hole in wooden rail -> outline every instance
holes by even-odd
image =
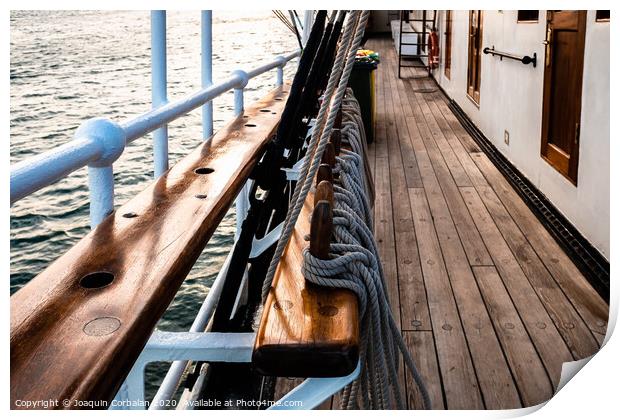
[[[244,125],[247,127],[256,127],[256,126],[255,124],[251,124],[249,123]]]
[[[319,313],[324,316],[328,317],[332,317],[338,314],[339,310],[335,306],[329,305],[324,305],[326,306],[321,306],[319,309]]]
[[[294,306],[292,302],[289,300],[281,300],[283,301],[278,301],[273,304],[274,309],[278,310],[279,311],[285,311],[285,312],[289,310]]]
[[[202,167],[195,169],[194,173],[201,175],[209,174],[214,172],[214,169],[206,167]]]
[[[123,213],[122,217],[127,218],[134,218],[138,216],[138,214],[134,212]]]
[[[265,112],[263,113],[271,112],[271,110],[267,109],[261,109],[260,112]]]
[[[273,99],[277,101],[281,101],[284,100],[280,97],[277,97]]]
[[[100,271],[102,272],[97,272],[91,273],[85,276],[80,280],[80,284],[83,288],[92,289],[96,289],[104,287],[112,283],[114,279],[114,275],[109,272]]]
[[[195,195],[195,198],[202,199],[206,199],[207,197],[207,195],[205,194],[199,194]]]

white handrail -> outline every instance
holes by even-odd
[[[166,103],[162,100],[163,105],[151,110],[132,119],[119,124],[103,118],[94,118],[83,123],[77,131],[74,140],[11,166],[10,188],[11,204],[67,176],[71,173],[85,166],[89,165],[90,211],[91,227],[95,228],[113,209],[114,190],[112,164],[122,153],[126,144],[164,126],[168,123],[209,102],[231,89],[235,90],[235,110],[239,113],[243,108],[243,90],[249,80],[273,69],[278,69],[276,84],[282,84],[282,68],[290,61],[301,54],[299,49],[285,56],[278,56],[273,60],[247,72],[242,70],[233,71],[231,76],[220,83],[204,87],[195,93],[174,102]],[[165,25],[165,17],[155,11],[152,16],[158,20],[160,28]],[[157,175],[162,173],[161,168],[155,171]],[[161,71],[161,63],[157,66]]]

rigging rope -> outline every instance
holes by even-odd
[[[333,126],[346,89],[348,80],[354,61],[356,52],[364,32],[365,23],[368,18],[368,11],[354,11],[349,14],[325,92],[323,102],[319,110],[309,143],[307,153],[301,166],[299,179],[295,187],[289,211],[284,222],[283,229],[263,284],[262,295],[262,301],[265,302],[273,280],[277,266],[285,247],[291,236],[298,217],[317,172],[323,152],[330,137]]]
[[[285,16],[280,10],[272,10],[273,14],[292,32],[294,32],[294,28]]]
[[[341,156],[337,157],[336,174],[334,185],[333,236],[335,241],[330,246],[330,259],[324,260],[313,256],[306,247],[303,252],[304,258],[303,273],[306,280],[321,286],[350,289],[357,295],[360,303],[361,329],[360,361],[362,366],[362,376],[344,389],[341,404],[342,409],[359,409],[359,400],[364,409],[404,408],[403,398],[398,379],[398,354],[402,354],[406,366],[410,371],[421,394],[425,409],[430,407],[429,395],[391,313],[387,289],[377,247],[372,232],[372,210],[367,197],[372,178],[368,178],[364,158],[354,150],[363,150],[363,124],[357,124],[360,109],[354,97],[349,94],[347,109],[343,111],[343,124],[348,123],[349,128],[343,138],[353,151],[344,150]]]
[[[284,224],[283,230],[265,277],[262,290],[262,303],[266,300],[279,262],[285,247],[289,241],[302,208],[315,178],[323,153],[328,142],[340,107],[347,116],[343,129],[343,135],[351,146],[352,151],[345,151],[337,160],[337,170],[340,176],[339,185],[334,185],[334,195],[336,204],[333,235],[336,242],[330,245],[331,259],[323,260],[314,257],[305,249],[303,273],[308,280],[324,286],[348,288],[358,295],[362,323],[360,357],[362,365],[361,377],[345,388],[343,394],[343,408],[356,408],[360,398],[365,408],[391,408],[395,404],[399,408],[405,407],[398,381],[398,352],[402,354],[407,367],[411,372],[422,396],[425,409],[431,406],[429,396],[392,316],[382,270],[372,232],[372,213],[368,198],[374,194],[368,166],[365,161],[365,136],[361,119],[357,114],[359,107],[352,99],[345,99],[348,81],[369,15],[369,11],[350,11],[340,40],[319,111],[312,132]]]

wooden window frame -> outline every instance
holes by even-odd
[[[483,22],[483,10],[469,10],[468,39],[468,50],[467,73],[467,95],[478,107],[480,104],[481,72],[481,65],[482,61],[481,57]],[[473,44],[472,37],[472,21],[474,13],[478,13],[478,23],[477,28],[478,44],[478,54],[475,58],[472,49]],[[476,62],[473,61],[477,58]]]

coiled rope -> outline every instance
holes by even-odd
[[[430,408],[429,395],[391,313],[387,290],[377,248],[372,232],[372,210],[367,197],[371,178],[367,177],[364,160],[358,152],[343,150],[342,156],[337,157],[335,172],[336,176],[334,184],[333,241],[330,246],[330,259],[324,260],[313,256],[307,247],[303,252],[304,258],[303,274],[306,280],[321,286],[351,289],[358,296],[362,317],[360,359],[362,366],[362,376],[344,389],[341,404],[341,409],[357,409],[360,405],[366,409],[405,408],[398,380],[398,354],[402,354],[406,366],[410,371],[422,397],[424,408]],[[347,125],[347,120],[351,123],[343,136],[343,142],[348,143],[352,150],[364,150],[364,137],[363,124],[359,125],[359,108],[353,96],[349,95],[350,107],[343,112],[343,125]]]
[[[357,102],[350,95],[345,99],[348,81],[369,15],[369,11],[352,11],[348,17],[312,133],[280,238],[263,284],[262,301],[266,300],[279,262],[314,180],[325,148],[329,140],[339,108],[343,110],[343,138],[351,147],[352,151],[344,151],[337,159],[336,171],[339,175],[339,181],[334,187],[334,242],[330,246],[330,260],[322,260],[314,257],[305,249],[303,272],[306,279],[322,286],[351,289],[358,297],[362,322],[360,357],[362,368],[361,377],[343,390],[342,408],[358,408],[358,398],[364,408],[404,408],[403,398],[398,381],[398,353],[402,354],[407,367],[411,372],[422,397],[425,409],[430,407],[430,398],[392,316],[382,270],[372,232],[372,211],[368,198],[374,194],[368,166],[365,160],[365,136]]]

